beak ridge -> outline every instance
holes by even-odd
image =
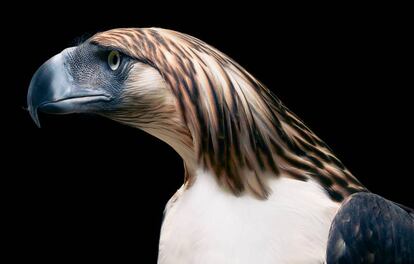
[[[31,80],[29,87],[27,99],[28,109],[31,116],[36,125],[40,128],[40,124],[38,114],[38,110],[42,105],[56,100],[68,86],[68,83],[66,79],[64,66],[62,53],[59,53],[44,63],[35,73]]]

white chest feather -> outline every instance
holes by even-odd
[[[330,225],[339,205],[331,201],[318,184],[314,182],[303,182],[282,177],[271,181],[272,195],[266,200],[262,201],[248,195],[237,197],[229,193],[224,192],[216,183],[213,176],[205,172],[199,171],[194,185],[187,190],[180,189],[167,206],[165,217],[161,232],[158,264],[248,264],[301,263],[323,263]]]

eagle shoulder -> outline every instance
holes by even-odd
[[[329,234],[327,252],[327,263],[414,263],[414,215],[408,209],[375,194],[366,192],[362,192],[351,195],[345,203],[341,206],[332,223]]]

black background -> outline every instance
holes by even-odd
[[[102,118],[88,115],[54,116],[40,115],[42,129],[37,129],[25,110],[27,89],[32,75],[43,62],[63,49],[78,43],[96,32],[118,27],[164,27],[187,33],[206,41],[232,57],[266,85],[321,138],[328,143],[342,161],[370,190],[392,200],[413,207],[411,177],[412,139],[412,85],[408,45],[407,39],[412,32],[408,30],[403,12],[387,7],[335,6],[274,6],[237,4],[227,8],[215,3],[201,2],[183,5],[158,3],[151,5],[121,3],[86,5],[68,2],[33,6],[24,5],[5,9],[11,16],[3,24],[2,79],[8,81],[3,85],[2,112],[3,149],[6,155],[3,159],[4,202],[11,235],[7,242],[13,248],[17,248],[15,259],[26,257],[52,262],[64,260],[121,261],[128,259],[142,263],[156,263],[158,239],[164,205],[182,183],[183,177],[182,161],[170,147],[149,135]]]

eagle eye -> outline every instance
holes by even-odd
[[[112,71],[113,69],[113,71],[117,70],[120,64],[120,55],[118,51],[111,51],[108,55],[108,64]]]

